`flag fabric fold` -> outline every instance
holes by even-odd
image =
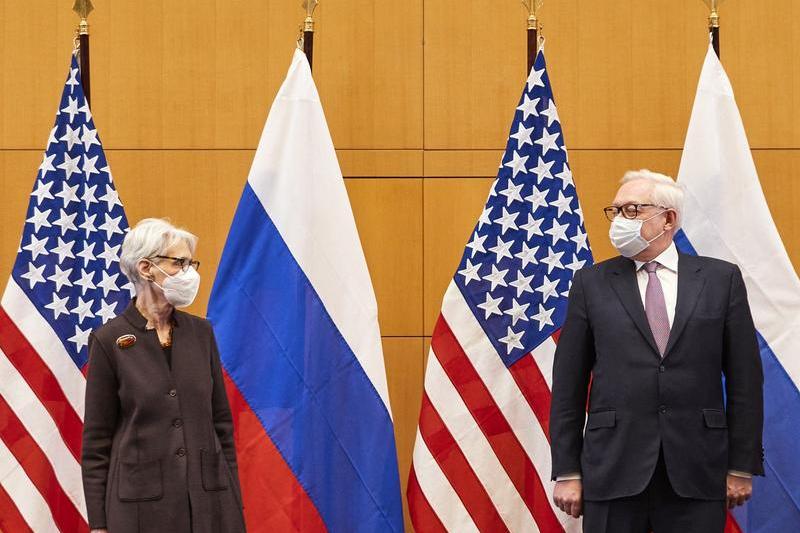
[[[121,244],[128,226],[82,87],[77,59],[74,55],[31,196],[18,253],[0,304],[0,485],[0,531],[88,531],[80,465],[80,454],[84,409],[85,378],[83,373],[88,357],[87,345],[90,332],[123,311],[133,295],[133,287],[118,268]]]
[[[454,276],[444,296],[441,312],[433,332],[425,376],[424,391],[407,494],[412,521],[417,531],[538,531],[545,532],[580,531],[580,523],[557,510],[552,501],[551,460],[549,445],[549,420],[553,358],[558,335],[565,318],[568,292],[575,271],[593,262],[543,54],[540,50],[516,110],[501,167]]]
[[[752,501],[733,512],[739,527],[746,533],[789,531],[800,531],[800,463],[795,455],[800,436],[800,282],[781,240],[763,193],[730,82],[713,48],[709,46],[700,77],[677,180],[685,189],[684,221],[675,241],[681,251],[719,258],[738,264],[742,271],[758,336],[764,373],[764,457],[765,477],[754,477]]]
[[[273,527],[315,531],[402,531],[403,524],[396,451],[374,292],[336,155],[307,58],[296,50],[289,72],[272,105],[223,253],[207,312],[216,334],[232,400],[246,519],[250,530]]]

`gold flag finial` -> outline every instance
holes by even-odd
[[[720,5],[724,0],[702,0],[708,7],[710,11],[709,20],[709,26],[712,28],[719,28],[719,16],[718,9]]]
[[[314,22],[313,15],[314,11],[319,4],[319,0],[304,0],[302,5],[306,12],[306,17],[304,23],[303,31],[308,32],[314,32]]]
[[[528,30],[538,30],[538,23],[537,14],[542,5],[545,0],[521,0],[523,5],[528,12]]]
[[[87,20],[90,13],[94,8],[92,4],[91,0],[75,0],[73,7],[73,11],[79,15],[81,19],[78,30],[80,35],[88,35],[88,30],[89,26]]]

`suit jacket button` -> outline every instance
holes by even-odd
[[[169,396],[173,397],[177,396],[177,391],[176,389],[172,389],[168,392]]]
[[[659,412],[663,414],[665,414],[667,410],[667,407],[665,405],[661,405],[659,408]]]
[[[666,370],[664,365],[660,365],[659,368],[659,372],[662,373],[666,371],[664,370]]]
[[[180,428],[182,425],[182,420],[179,418],[178,418],[174,420],[172,425],[176,428]]]
[[[184,448],[180,448],[176,451],[176,455],[180,457],[182,457],[186,455],[186,451]]]

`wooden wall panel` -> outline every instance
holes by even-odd
[[[422,396],[424,375],[423,350],[423,338],[389,338],[383,337],[383,345],[390,399],[392,407],[398,457],[400,480],[402,490],[404,517],[407,530],[412,532],[405,496]]]
[[[15,260],[25,222],[26,214],[38,167],[42,159],[41,153],[29,151],[0,151],[0,200],[2,204],[0,208],[0,288],[0,293],[4,289]]]
[[[571,0],[545,3],[540,16],[544,26],[549,71],[569,148],[681,148],[698,77],[706,49],[706,8],[698,0],[654,0],[648,3],[634,0]],[[426,28],[437,28],[426,35],[425,61],[426,149],[472,149],[503,148],[514,104],[519,98],[524,78],[524,51],[521,8],[512,2],[468,1],[458,10],[445,0],[428,0],[425,4]],[[722,6],[722,58],[730,76],[754,147],[800,147],[800,53],[800,23],[794,15],[800,8],[790,0],[767,2],[732,2]],[[497,34],[504,35],[499,39],[488,37]]]
[[[145,0],[138,2],[99,3],[91,16],[93,110],[107,148],[254,148],[257,142],[270,104],[290,65],[298,29],[304,15],[299,2],[251,2],[235,0],[217,4],[184,0]],[[338,148],[422,148],[422,2],[374,2],[370,0],[343,0],[320,5],[316,51],[316,80],[328,112],[330,127]],[[72,34],[78,18],[65,6],[42,0],[28,3],[22,17],[16,3],[2,0],[3,70],[13,76],[4,75],[2,86],[4,97],[0,106],[0,146],[34,148],[43,141],[40,132],[52,123],[54,106],[59,89],[66,73]],[[37,126],[18,132],[20,121]]]
[[[782,239],[784,245],[792,261],[796,272],[800,273],[800,216],[798,212],[800,205],[800,150],[756,150],[754,154],[754,158],[764,193],[774,220]],[[741,215],[746,217],[747,213]]]
[[[349,195],[379,306],[379,317],[382,336],[422,336],[422,263],[423,259],[422,236],[422,179],[359,178],[346,180]]]
[[[0,145],[3,149],[42,147],[54,122],[54,113],[66,78],[72,39],[76,23],[75,14],[62,1],[58,7],[55,1],[33,1],[23,5],[10,0],[0,0]]]
[[[422,91],[423,35],[422,12],[422,0],[386,1],[362,0],[335,0],[321,2],[319,8],[318,33],[315,37],[315,75],[326,110],[335,145],[340,149],[387,148],[422,148]]]
[[[456,270],[467,242],[485,203],[493,178],[425,178],[424,183],[424,319],[424,327],[425,335],[430,335],[439,313],[444,293]]]

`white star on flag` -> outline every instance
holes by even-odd
[[[499,340],[501,342],[507,345],[507,352],[509,353],[515,348],[523,349],[523,345],[521,340],[525,333],[524,329],[519,332],[514,332],[511,327],[507,327],[507,335]]]
[[[513,178],[516,178],[517,174],[520,172],[527,174],[526,162],[530,156],[520,156],[517,152],[513,152],[511,161],[507,162],[504,166],[511,168],[513,173],[512,174]]]
[[[540,330],[549,325],[553,325],[552,318],[551,318],[555,308],[546,309],[541,303],[539,306],[539,312],[531,317],[531,319],[537,321],[539,329]]]
[[[501,226],[501,235],[504,235],[507,231],[511,229],[516,230],[518,228],[515,221],[519,214],[515,212],[508,212],[504,206],[502,209],[502,217],[495,219],[497,220],[493,221]]]
[[[491,286],[490,290],[494,291],[497,286],[507,286],[507,282],[505,281],[505,277],[508,272],[508,269],[500,270],[494,264],[490,267],[492,268],[491,274],[484,276],[483,280],[491,282]]]
[[[522,305],[514,298],[512,298],[512,307],[504,311],[504,313],[510,316],[512,320],[512,326],[516,326],[516,324],[519,320],[523,320],[528,321],[528,317],[526,316],[526,312],[530,304],[526,303]]]
[[[487,319],[494,314],[502,315],[499,306],[503,299],[504,298],[494,298],[488,293],[486,293],[486,301],[482,303],[477,305],[477,306],[485,311],[485,319]]]

